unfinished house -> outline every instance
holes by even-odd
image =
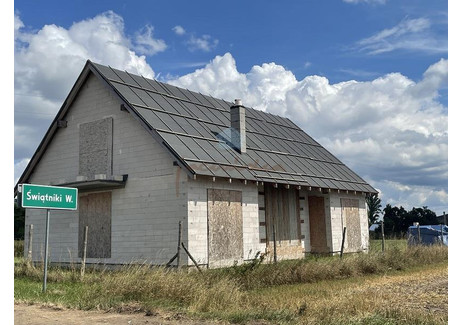
[[[275,248],[277,260],[301,258],[310,253],[335,253],[340,252],[344,226],[346,230],[344,241],[345,252],[368,251],[368,227],[365,196],[377,191],[290,120],[244,106],[240,100],[228,102],[88,61],[18,182],[79,188],[78,211],[51,210],[49,245],[50,262],[59,263],[79,262],[82,255],[84,229],[88,225],[87,248],[87,263],[118,264],[136,262],[145,262],[159,265],[167,263],[176,252],[178,244],[178,224],[182,224],[182,242],[198,263],[210,267],[224,266],[254,258],[258,252],[266,254],[268,260],[273,259]],[[28,239],[29,225],[33,224],[32,257],[34,261],[43,260],[46,210],[26,209],[25,251],[29,248]],[[182,252],[182,264],[192,264],[191,259]]]

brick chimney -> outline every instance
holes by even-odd
[[[234,105],[230,107],[231,123],[231,139],[232,143],[240,153],[246,153],[246,137],[245,114],[245,108],[242,104],[241,99],[235,99]]]

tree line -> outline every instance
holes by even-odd
[[[417,221],[420,225],[435,225],[440,224],[435,213],[426,206],[416,208],[415,206],[411,210],[407,210],[403,207],[392,206],[388,203],[382,211],[381,201],[377,194],[373,194],[366,197],[368,208],[368,217],[369,225],[377,223],[381,213],[383,215],[385,237],[405,237],[409,226],[411,226]],[[381,233],[381,224],[374,230],[377,235]]]

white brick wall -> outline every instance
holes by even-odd
[[[245,184],[241,181],[235,180],[230,184],[228,180],[218,179],[214,182],[209,178],[202,178],[198,177],[197,180],[190,179],[188,185],[188,249],[196,261],[200,264],[208,264],[208,246],[207,223],[207,189],[222,189],[242,191],[243,238],[243,243],[244,259],[250,259],[254,257],[258,251],[265,252],[265,244],[260,244],[259,225],[258,194],[258,190],[255,184]]]
[[[354,194],[338,193],[330,193],[330,201],[331,229],[332,239],[333,237],[332,245],[333,243],[332,250],[335,252],[340,251],[341,247],[343,231],[341,203],[341,198],[355,199],[359,199],[359,211],[361,232],[362,244],[361,251],[368,251],[369,247],[369,238],[368,223],[367,212],[365,204],[365,197],[360,194]]]
[[[58,130],[30,179],[30,183],[41,184],[53,184],[74,181],[78,175],[79,153],[79,124],[109,117],[113,117],[113,175],[129,174],[125,189],[112,189],[112,257],[100,260],[88,258],[88,263],[94,262],[111,263],[125,263],[134,260],[152,262],[156,264],[167,262],[176,252],[178,232],[178,222],[183,220],[183,242],[187,240],[186,218],[187,214],[187,175],[178,167],[173,166],[173,160],[165,148],[154,141],[152,137],[130,113],[120,110],[120,102],[99,79],[91,75],[67,113],[68,127]],[[78,261],[78,212],[59,211],[53,210],[51,214],[49,244],[51,262],[67,262]],[[26,209],[26,241],[29,224],[34,224],[33,259],[40,260],[43,256],[45,216],[46,211]]]
[[[299,200],[300,216],[300,220],[303,220],[303,223],[301,223],[301,234],[304,238],[301,241],[305,252],[311,252],[310,237],[309,212],[308,201],[308,192],[304,189],[299,190]]]

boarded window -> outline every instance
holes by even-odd
[[[273,241],[273,222],[275,227],[276,239],[278,245],[292,245],[296,246],[301,244],[300,241],[301,237],[300,228],[300,215],[299,208],[298,191],[294,189],[276,188],[268,184],[265,188],[265,199],[267,238],[271,241]]]
[[[87,258],[111,258],[111,207],[112,199],[111,192],[100,192],[102,193],[81,194],[79,197],[79,257],[83,257],[83,250],[85,226],[88,226],[87,249]]]
[[[309,212],[310,237],[311,253],[322,253],[329,252],[329,249],[327,245],[326,224],[324,197],[308,196]]]
[[[303,257],[304,251],[301,240],[300,217],[298,190],[292,188],[288,189],[283,187],[275,188],[271,185],[265,185],[265,208],[267,240],[268,251],[270,256],[275,253],[273,245],[273,228],[275,228],[276,250],[277,258],[282,259],[300,258]]]
[[[208,189],[208,229],[209,251],[209,263],[221,261],[238,260],[243,257],[243,238],[242,201],[242,192],[240,191],[213,189]]]
[[[342,215],[342,223],[345,228],[346,226],[346,232],[344,250],[346,252],[355,252],[360,250],[362,245],[361,234],[361,229],[359,211],[359,199],[341,199]]]
[[[88,177],[89,179],[94,178],[94,175],[101,174],[112,175],[112,117],[103,119],[87,123],[80,124],[79,129],[79,175]]]

